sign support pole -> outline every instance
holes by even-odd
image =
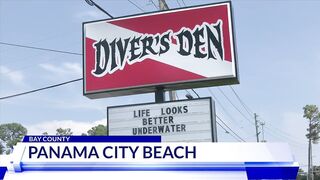
[[[213,100],[211,100],[212,106],[211,105],[212,117],[212,136],[213,136],[212,138],[213,142],[218,142],[217,133],[217,129],[216,124],[217,124],[216,120],[216,116],[215,101]]]
[[[260,133],[258,129],[259,127],[257,117],[259,116],[255,113],[254,112],[255,126],[256,130],[256,134],[257,142],[259,142],[259,135]]]
[[[169,8],[169,7],[166,2],[165,0],[158,0],[159,4],[159,10],[161,11],[170,9]],[[176,91],[172,90],[171,90],[167,92],[169,93],[169,100],[172,101],[177,99],[176,96]]]
[[[165,92],[163,87],[156,87],[155,94],[155,102],[157,103],[161,103],[165,101]]]

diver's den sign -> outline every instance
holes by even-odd
[[[200,87],[234,83],[238,83],[237,74],[235,49],[231,13],[231,2],[224,3],[214,4],[183,9],[178,9],[148,14],[144,14],[127,17],[91,22],[87,22],[83,24],[84,84],[84,94],[91,98],[95,98],[140,93],[155,91],[155,87],[162,87],[166,89],[177,89],[195,87]]]
[[[180,142],[184,141],[195,142],[211,142],[216,140],[216,129],[215,122],[212,111],[213,111],[211,98],[203,98],[199,99],[178,101],[159,103],[142,104],[111,107],[107,108],[108,129],[109,135],[131,135],[135,136],[144,135],[161,135],[162,142]]]

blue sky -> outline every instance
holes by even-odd
[[[236,37],[240,78],[240,84],[233,87],[250,109],[258,114],[260,120],[266,122],[265,131],[265,139],[270,142],[288,142],[298,161],[305,167],[307,160],[307,141],[305,137],[307,124],[307,120],[303,119],[303,112],[302,107],[308,104],[315,104],[320,106],[320,39],[319,35],[320,29],[320,1],[312,0],[233,0],[234,22]],[[6,42],[82,53],[82,22],[108,18],[105,14],[86,4],[84,0],[58,0],[54,1],[38,0],[0,0],[0,42]],[[77,82],[68,85],[32,94],[0,101],[0,123],[13,122],[18,122],[29,128],[29,133],[34,134],[46,131],[53,133],[57,127],[69,127],[76,133],[86,132],[91,127],[97,124],[106,122],[106,106],[145,102],[150,102],[154,100],[153,94],[134,95],[130,96],[91,100],[82,95],[82,82]],[[0,97],[78,78],[82,76],[82,57],[78,56],[19,48],[0,45]],[[217,112],[231,128],[247,141],[255,141],[254,128],[228,101],[217,88],[211,87],[212,91],[222,105],[217,104]],[[97,0],[95,1],[115,17],[140,13],[142,12],[126,0]],[[252,117],[246,112],[228,86],[220,88],[244,114],[253,121]],[[157,11],[149,0],[132,0],[146,12]],[[219,127],[219,133],[218,140],[223,141],[236,141],[233,137],[226,133]],[[187,6],[218,2],[213,0],[203,1],[183,0]],[[320,165],[320,145],[315,145],[314,150],[314,163]],[[176,0],[166,0],[170,8],[180,7]],[[207,88],[196,89],[201,96],[210,96]],[[178,91],[179,98],[184,99],[186,91]]]

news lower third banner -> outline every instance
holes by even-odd
[[[122,175],[126,173],[138,172],[146,175],[151,171],[159,174],[159,177],[170,171],[170,177],[176,173],[180,175],[187,174],[189,177],[193,173],[211,178],[219,174],[219,178],[232,174],[233,179],[295,179],[299,168],[298,164],[294,160],[288,145],[284,143],[167,143],[161,142],[161,136],[25,136],[22,143],[18,143],[8,161],[6,167],[0,164],[0,175],[5,179],[10,176],[17,178],[26,173],[29,177],[33,173],[57,173],[62,172],[66,173],[81,172],[101,172],[113,174],[117,173]]]

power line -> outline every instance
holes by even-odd
[[[200,98],[199,94],[192,88],[191,90],[196,94],[198,98]]]
[[[87,4],[91,5],[89,6],[94,6],[107,15],[112,18],[114,17],[106,11],[97,4],[92,0],[85,0]]]
[[[69,54],[74,55],[78,55],[82,56],[82,53],[78,53],[67,51],[57,50],[53,49],[43,48],[32,46],[23,45],[19,44],[16,44],[4,42],[0,42],[0,44],[8,46],[12,46],[16,47],[25,48],[39,50],[53,52],[58,53]]]
[[[158,11],[159,9],[153,1],[154,0],[149,0],[149,2],[151,2]]]
[[[232,91],[235,95],[241,104],[248,113],[251,117],[253,113],[253,111],[251,111],[249,107],[242,101],[240,97],[236,92],[232,86],[228,86],[230,87]]]
[[[270,127],[271,125],[272,127],[273,128],[266,126],[266,127],[268,130],[273,131],[273,132],[278,134],[279,135],[283,136],[284,139],[285,137],[285,139],[297,142],[299,141],[294,140],[297,138],[293,139],[292,137],[293,136],[289,134],[282,130],[277,128],[274,126],[273,126],[269,123],[268,123]],[[236,92],[234,88],[231,86],[229,86],[230,88],[236,96],[244,108],[248,113],[248,114],[252,114],[253,112],[244,102],[241,98]],[[269,121],[265,121],[267,122]],[[272,134],[271,132],[270,134]]]
[[[178,93],[175,93],[177,101],[178,99],[179,101],[179,98]]]
[[[271,127],[266,126],[266,130],[267,129],[273,132],[273,133],[266,131],[268,133],[274,135],[272,134],[276,134],[280,135],[277,137],[280,137],[281,139],[281,137],[292,142],[299,143],[301,144],[301,142],[297,141],[295,138],[288,134],[289,135],[283,134],[285,133],[279,130],[277,131],[276,132],[274,128],[269,128]]]
[[[229,133],[218,121],[216,121],[219,126],[223,129],[231,136],[236,140],[240,142],[242,141],[240,140],[235,136],[234,135]]]
[[[266,126],[266,128],[274,132],[279,134],[288,139],[290,139],[294,141],[299,142],[294,139],[298,139],[298,137],[292,137],[294,136],[274,126],[270,123],[267,124],[270,126],[272,127],[270,127]],[[266,122],[270,122],[265,120],[265,119],[261,119],[265,121]],[[302,140],[301,138],[300,140]]]
[[[143,12],[146,12],[144,10],[135,3],[130,0],[128,0],[130,3]]]
[[[218,119],[229,129],[232,133],[242,141],[244,142],[246,141],[242,138],[236,133],[234,133],[236,132],[232,130],[222,119],[223,118],[221,118],[216,114],[215,114]],[[191,89],[198,97],[199,98],[200,98],[199,94],[193,89]],[[227,132],[229,132],[223,127],[222,126],[217,120],[216,122]]]
[[[239,142],[242,142],[232,134],[229,133],[217,120],[217,123],[221,128],[225,130],[225,132],[229,134],[231,136],[236,140]]]
[[[68,84],[82,80],[84,79],[82,78],[78,78],[80,79],[76,79],[64,82],[57,84],[52,85],[41,88],[28,91],[16,94],[3,97],[0,97],[0,100],[2,100],[11,98],[24,95],[33,93],[44,90],[57,87],[60,86]]]
[[[84,54],[80,53],[73,52],[67,51],[57,50],[53,49],[43,48],[31,46],[18,44],[4,42],[0,42],[0,44],[4,45],[17,47],[24,48],[39,50],[52,52],[61,53],[65,54],[78,55],[82,56]],[[92,0],[84,0],[91,6],[95,6],[100,10],[105,13],[112,18],[114,17],[112,16],[98,5]]]
[[[182,4],[183,2],[184,6],[187,6],[185,2],[183,1],[185,0],[182,0]]]
[[[80,79],[76,79],[64,82],[61,83],[48,86],[32,90],[16,94],[3,97],[0,97],[0,101],[1,100],[7,99],[15,97],[29,94],[44,90],[53,88],[76,82],[84,79],[82,78],[78,78]],[[30,46],[23,45],[10,43],[2,42],[0,42],[0,44],[10,46],[25,48],[40,50],[44,51],[48,51],[52,52],[68,54],[77,55],[82,55],[81,53],[77,53],[66,51],[57,50]],[[98,5],[92,0],[85,0],[90,6],[94,6],[112,18],[114,17],[112,16]]]
[[[253,122],[251,122],[251,120],[244,115],[243,112],[238,109],[226,95],[218,86],[218,89],[229,102],[244,118],[251,124],[255,126]]]
[[[304,148],[303,143],[293,140],[287,138],[283,136],[277,136],[282,134],[277,133],[279,134],[277,135],[274,134],[276,133],[272,133],[268,131],[265,132],[272,136],[276,138],[284,139],[285,141],[286,142],[287,142],[291,145],[295,146],[299,148]]]
[[[176,0],[177,3],[179,7],[182,7],[179,1],[180,0]]]
[[[68,54],[75,55],[83,55],[80,53],[76,53],[74,52],[57,50],[53,49],[43,48],[31,46],[17,44],[2,42],[0,42],[0,44],[9,46],[13,46],[22,48],[26,48],[38,50],[47,51],[51,52]],[[0,100],[11,98],[28,94],[44,90],[60,86],[75,82],[82,80],[82,78],[78,78],[80,79],[76,79],[53,85],[37,89],[21,93],[8,96],[4,97],[1,97]],[[248,111],[251,111],[249,107],[242,101],[240,97],[231,86],[230,87],[235,94],[236,96],[244,107],[246,111],[250,114]],[[248,120],[246,116],[243,115],[241,111],[237,108],[235,106],[231,101],[223,92],[220,88],[218,88],[221,92],[234,107],[250,122],[252,123],[252,122]],[[104,12],[108,15],[113,18],[113,17],[99,6],[98,7],[99,9]],[[152,0],[151,0],[152,4],[157,8],[157,7]],[[199,98],[199,95],[192,89],[192,90]],[[140,9],[137,5],[136,7],[143,11],[143,9]],[[134,3],[129,0],[128,1],[134,4],[135,5]],[[185,6],[186,5],[184,1],[182,0]],[[285,133],[283,131],[279,130],[280,131],[283,133]],[[97,6],[93,1],[90,2],[92,2]]]
[[[233,120],[235,121],[235,119],[233,117],[225,108],[215,95],[213,93],[210,88],[207,88],[209,92],[211,95],[220,106],[225,113]]]
[[[217,114],[216,116],[228,129],[236,136],[241,140],[244,142],[247,142],[242,138],[229,127]]]
[[[235,122],[237,122],[233,117],[226,109],[219,100],[214,94],[211,90],[210,88],[207,88],[209,92],[211,95],[220,106],[225,113],[229,116],[229,118]],[[247,134],[249,137],[250,135],[251,134],[247,132],[240,128],[240,130],[241,130]]]

